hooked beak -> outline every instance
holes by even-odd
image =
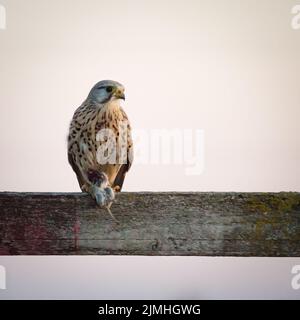
[[[125,100],[125,95],[123,91],[119,89],[114,93],[114,95],[117,99],[121,99]]]

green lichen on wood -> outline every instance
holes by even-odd
[[[246,204],[247,208],[253,212],[257,212],[259,213],[266,214],[270,212],[274,212],[282,214],[296,210],[300,205],[300,197],[298,193],[290,192],[283,192],[276,195],[274,194],[257,194],[249,195]]]
[[[298,212],[300,207],[300,197],[299,193],[287,192],[283,192],[278,194],[249,194],[246,204],[248,210],[261,215],[258,216],[254,225],[255,237],[257,239],[261,239],[270,240],[278,238],[279,234],[281,238],[293,240],[299,240],[300,236],[294,229],[297,225],[298,218],[289,214],[292,212]],[[265,242],[266,250],[269,243]]]

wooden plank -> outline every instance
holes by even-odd
[[[1,192],[0,197],[0,255],[150,255],[228,256],[270,256],[293,257],[300,256],[300,193],[209,193],[156,192],[120,193],[112,207],[112,211],[120,223],[115,223],[104,209],[99,209],[87,194],[79,193],[21,193]]]

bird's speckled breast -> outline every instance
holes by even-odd
[[[127,141],[128,134],[127,130],[130,128],[127,117],[118,100],[115,100],[108,103],[101,105],[92,104],[87,102],[77,109],[71,122],[70,131],[68,142],[69,153],[71,153],[75,161],[84,171],[92,169],[104,171],[108,175],[110,182],[114,181],[116,175],[120,167],[119,160],[118,147],[116,150],[116,164],[100,164],[97,160],[97,151],[103,142],[103,139],[97,139],[97,136],[102,129],[109,129],[111,134],[114,134],[116,146],[118,146],[121,141]],[[108,141],[104,139],[104,143]]]

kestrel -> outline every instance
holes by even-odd
[[[75,112],[69,128],[68,145],[68,158],[69,162],[76,174],[81,190],[90,193],[100,207],[106,207],[112,216],[109,208],[114,198],[114,191],[121,191],[125,176],[131,166],[133,158],[133,146],[131,132],[131,128],[126,114],[120,104],[121,99],[125,100],[124,90],[124,86],[116,81],[109,80],[105,80],[97,83],[91,90],[87,98]]]

